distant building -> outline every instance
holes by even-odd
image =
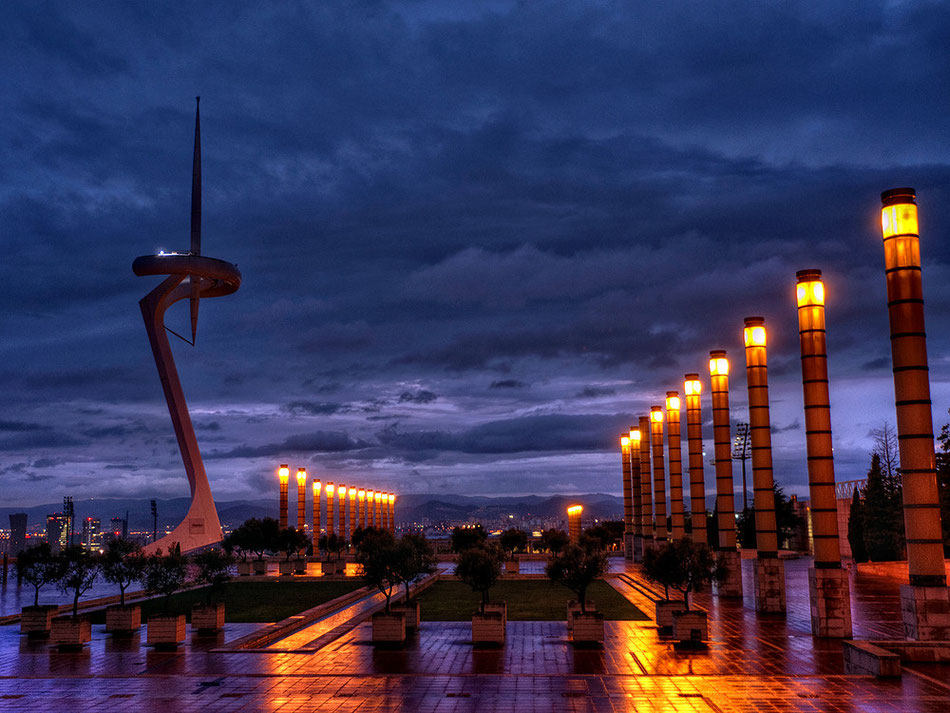
[[[46,531],[47,539],[53,552],[58,552],[68,546],[69,542],[69,520],[68,516],[62,513],[55,513],[47,516]]]
[[[99,518],[88,517],[83,520],[82,527],[82,546],[87,550],[96,550],[100,547],[102,543],[101,522]]]
[[[26,542],[27,513],[13,513],[9,515],[10,527],[10,537],[8,543],[7,550],[10,555],[14,556],[25,548]]]

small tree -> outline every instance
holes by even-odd
[[[413,582],[436,571],[436,560],[431,545],[423,535],[409,532],[403,535],[396,544],[399,552],[393,574],[399,583],[403,584],[405,588],[405,603],[411,602],[410,589]]]
[[[193,556],[192,561],[197,568],[196,580],[207,585],[206,604],[210,605],[213,600],[213,595],[218,591],[231,579],[230,568],[234,561],[233,556],[223,551],[214,549],[209,549]]]
[[[873,561],[889,561],[901,559],[903,555],[904,537],[904,527],[901,489],[895,475],[887,475],[882,468],[881,457],[876,451],[872,457],[866,485],[863,493],[864,509],[864,523],[869,526],[864,527],[864,537],[868,558]]]
[[[326,552],[328,560],[331,553],[336,553],[338,559],[340,559],[342,551],[348,546],[346,540],[340,537],[335,533],[330,533],[321,536],[318,542],[318,548]]]
[[[102,570],[104,578],[109,582],[117,585],[120,589],[120,605],[125,607],[125,594],[127,587],[141,578],[144,562],[140,546],[132,540],[118,538],[109,542],[107,549],[102,559]]]
[[[78,605],[80,597],[93,585],[101,570],[101,564],[98,556],[87,552],[81,545],[70,545],[59,554],[62,562],[59,584],[62,591],[73,595],[73,617],[78,616]]]
[[[503,556],[497,547],[484,546],[470,548],[462,552],[457,559],[455,569],[456,576],[463,582],[469,585],[474,592],[481,593],[482,597],[480,612],[484,613],[485,604],[489,603],[489,590],[497,582],[501,575]]]
[[[298,555],[300,551],[306,548],[309,542],[309,539],[305,532],[292,527],[288,527],[280,531],[275,546],[277,550],[285,553],[288,562],[293,555]]]
[[[504,531],[499,538],[499,542],[508,559],[512,559],[514,551],[518,550],[523,551],[527,548],[528,540],[528,535],[525,531],[515,528],[511,528]]]
[[[388,530],[374,530],[366,533],[357,549],[355,559],[362,569],[362,578],[369,585],[377,588],[385,597],[385,612],[389,615],[392,591],[398,582],[398,571],[403,565],[400,559],[407,556],[406,550],[399,548],[393,535]]]
[[[582,613],[586,613],[586,593],[589,586],[606,572],[608,564],[606,554],[603,549],[597,548],[588,549],[580,546],[571,544],[547,565],[546,572],[551,581],[563,585],[575,593],[580,603]]]
[[[852,556],[857,563],[868,562],[868,555],[865,540],[865,533],[864,529],[865,521],[864,503],[861,499],[859,489],[855,488],[852,499],[852,502],[849,514],[847,537],[851,548]]]
[[[250,518],[239,529],[243,529],[243,533],[239,536],[239,540],[248,551],[256,553],[259,560],[263,560],[265,553],[278,551],[277,543],[280,533],[279,523],[275,518],[266,517],[262,519]]]
[[[548,550],[555,556],[559,554],[569,543],[569,536],[564,531],[557,529],[550,529],[542,531],[541,538],[541,544],[543,548]]]
[[[487,541],[487,534],[481,524],[478,524],[473,527],[454,527],[451,537],[451,548],[454,553],[458,554],[474,547],[481,545]]]
[[[665,587],[666,599],[669,599],[669,588],[673,587],[683,594],[685,606],[689,611],[689,594],[703,584],[715,581],[720,582],[724,581],[727,573],[726,569],[707,545],[695,543],[689,537],[676,541],[665,543],[657,548],[649,548],[644,557],[644,570],[647,577]]]
[[[229,554],[236,554],[243,563],[247,561],[248,555],[252,553],[254,544],[252,534],[249,530],[247,521],[226,536],[222,542],[222,547],[225,552]]]
[[[184,586],[186,578],[186,569],[187,561],[177,548],[164,555],[160,549],[152,554],[146,556],[141,580],[145,589],[150,593],[164,595],[164,614],[169,614],[172,595]]]
[[[34,608],[39,606],[38,598],[41,587],[58,582],[62,575],[63,560],[53,554],[50,546],[47,542],[43,542],[38,545],[22,551],[18,554],[16,564],[18,576],[34,588]]]

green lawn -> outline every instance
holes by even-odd
[[[275,577],[273,582],[247,582],[235,581],[227,584],[220,599],[226,606],[226,621],[264,623],[275,622],[348,593],[363,586],[363,582],[355,578],[351,581],[304,582],[282,581]],[[171,613],[190,615],[191,606],[205,600],[205,589],[183,592],[172,596]],[[150,615],[163,613],[164,599],[142,601],[143,623]],[[105,611],[101,610],[91,615],[94,624],[105,624]]]
[[[513,580],[499,582],[490,590],[491,600],[506,600],[509,620],[537,621],[562,621],[566,619],[566,605],[569,600],[577,598],[569,589],[545,580]],[[419,596],[422,621],[468,621],[480,602],[480,595],[473,593],[470,587],[459,581],[444,580],[437,582]],[[648,620],[646,616],[606,582],[597,581],[589,588],[587,598],[594,601],[597,610],[609,620]]]

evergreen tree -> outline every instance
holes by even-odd
[[[950,557],[950,424],[943,424],[938,438],[939,448],[936,454],[937,482],[942,522],[944,550],[946,557]]]
[[[855,562],[867,562],[868,558],[867,549],[865,543],[864,527],[865,521],[864,503],[862,502],[859,489],[855,488],[849,515],[847,536]]]
[[[872,561],[890,561],[903,559],[904,532],[900,486],[896,481],[897,474],[884,475],[881,465],[882,460],[879,452],[873,452],[866,486],[864,490],[864,523],[874,525],[870,527],[864,527],[864,540],[868,558]]]

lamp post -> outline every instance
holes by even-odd
[[[900,588],[905,633],[909,639],[926,640],[950,638],[950,606],[942,547],[942,529],[935,469],[935,455],[923,303],[916,191],[912,188],[896,188],[882,193],[882,224],[900,462],[903,485],[903,502],[909,577],[909,584]]]
[[[369,527],[378,527],[374,513],[375,492],[370,489],[367,492],[367,501],[366,505],[367,511],[366,515]]]
[[[395,534],[395,520],[394,513],[395,493],[389,493],[388,500],[389,511],[388,514],[390,526],[390,530]]]
[[[778,546],[774,505],[774,484],[772,466],[766,347],[767,335],[763,317],[749,317],[745,319],[744,336],[747,376],[749,419],[752,448],[753,490],[757,553],[755,564],[755,598],[757,612],[784,613],[786,609],[784,563],[778,557]]]
[[[353,487],[348,488],[349,502],[349,526],[348,531],[349,535],[349,539],[352,543],[353,534],[357,526],[356,511],[357,488]]]
[[[852,634],[849,583],[848,575],[841,567],[828,381],[825,316],[825,292],[820,270],[798,271],[796,290],[801,351],[807,458],[814,552],[814,566],[808,569],[811,607],[811,626],[814,636],[841,638],[850,638]]]
[[[569,541],[574,544],[579,543],[581,532],[581,521],[583,509],[583,505],[572,505],[567,508]]]
[[[306,531],[306,483],[307,473],[305,468],[299,468],[296,475],[297,481],[297,529],[301,531]]]
[[[338,526],[338,536],[345,541],[346,538],[346,505],[347,489],[346,485],[341,483],[338,490],[339,515]]]
[[[690,493],[690,506],[692,531],[691,536],[695,543],[707,544],[705,493],[701,404],[701,384],[698,373],[684,375],[684,390],[686,403]]]
[[[624,521],[624,558],[632,561],[634,557],[633,534],[633,514],[631,486],[630,439],[628,435],[624,434],[620,438],[622,462],[622,474]]]
[[[322,494],[321,481],[317,479],[313,481],[312,487],[313,497],[312,523],[313,521],[312,531],[314,550],[314,554],[318,555],[318,544],[321,532],[321,522]]]
[[[729,363],[725,350],[715,350],[710,352],[709,366],[714,435],[714,452],[716,476],[716,501],[718,540],[717,547],[719,560],[726,568],[726,579],[717,585],[718,596],[742,599],[742,583],[741,560],[737,548],[735,512],[735,498],[731,446],[729,392]]]
[[[651,444],[651,430],[649,417],[641,416],[638,420],[641,437],[639,451],[640,483],[642,506],[642,518],[643,550],[655,544],[655,534],[650,454]]]
[[[669,391],[666,398],[667,420],[666,432],[667,436],[671,523],[673,541],[685,538],[685,527],[681,448],[682,442],[680,420],[681,401],[677,391]]]
[[[633,507],[633,558],[636,563],[642,561],[643,547],[643,507],[640,468],[640,445],[642,437],[641,432],[637,427],[631,427],[629,431],[629,439],[630,485],[632,493]]]
[[[366,490],[362,488],[358,489],[357,514],[357,518],[361,529],[367,528],[365,502],[366,494]]]
[[[656,539],[662,541],[668,540],[669,536],[666,513],[666,488],[663,443],[663,410],[661,406],[653,406],[651,410],[650,420],[654,489],[655,535]]]
[[[334,485],[332,482],[328,482],[326,486],[327,502],[327,533],[328,537],[336,531],[335,523],[334,490]]]
[[[278,470],[280,492],[279,490],[279,524],[281,529],[288,527],[288,494],[289,466],[286,464],[281,464]]]

